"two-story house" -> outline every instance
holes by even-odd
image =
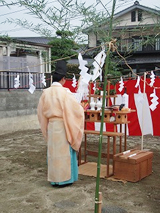
[[[136,74],[141,73],[152,70],[160,69],[160,11],[139,4],[136,0],[133,5],[115,14],[113,20],[113,26],[112,37],[117,39],[117,44],[119,53],[126,58],[127,62],[131,67]],[[84,31],[88,36],[88,44],[89,48],[99,46],[103,41],[104,32],[108,33],[109,29],[109,25],[107,21],[106,23],[99,26],[98,30],[95,32],[93,27],[89,27]],[[128,67],[127,67],[122,59],[119,64],[122,69],[127,71]]]

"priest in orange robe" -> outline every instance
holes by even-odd
[[[39,101],[38,107],[37,109],[38,117],[42,133],[47,144],[48,177],[48,181],[53,185],[62,185],[71,184],[78,180],[78,176],[77,153],[81,145],[83,135],[84,127],[84,112],[83,108],[77,101],[74,96],[68,88],[63,87],[67,70],[66,61],[57,61],[55,72],[53,74],[53,82],[50,88],[44,89]]]

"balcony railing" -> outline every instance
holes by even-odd
[[[8,90],[15,89],[14,84],[15,86],[15,79],[19,74],[20,87],[19,85],[18,89],[29,89],[29,73],[25,72],[18,72],[4,71],[0,71],[0,89],[6,89]],[[33,76],[33,83],[37,90],[38,89],[43,89],[44,87],[44,86],[41,79],[42,75],[41,73],[34,73],[36,72],[30,74],[34,75]],[[49,73],[47,73],[45,74],[46,78],[46,87],[49,87],[50,85],[51,74]]]
[[[118,50],[121,52],[135,52],[133,53],[139,52],[143,52],[147,53],[154,52],[160,52],[160,38],[158,38],[153,42],[146,43],[145,40],[139,39],[141,38],[137,39],[129,38],[131,39],[126,39],[120,40],[118,45]]]

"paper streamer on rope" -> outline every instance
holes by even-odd
[[[15,81],[14,88],[19,88],[20,84],[19,75],[17,75],[17,77],[13,80]]]
[[[32,94],[33,94],[36,88],[33,84],[33,76],[30,72],[29,74],[29,87],[31,87],[27,90]]]
[[[125,107],[128,108],[129,99],[129,95],[126,93],[125,92],[122,96],[122,105],[123,103]]]
[[[81,54],[80,52],[78,57],[79,63],[79,69],[81,70],[80,75],[80,81],[82,81],[88,85],[89,81],[90,81],[92,76],[91,75],[87,73],[88,69],[85,65],[87,65],[88,62],[84,60],[83,59]]]
[[[117,89],[121,92],[123,90],[124,86],[123,78],[121,76],[121,80],[119,82],[119,89]]]
[[[143,103],[144,99],[143,94],[141,91],[140,85],[139,84],[139,89],[137,97],[137,101],[140,103]]]
[[[149,85],[152,87],[155,81],[155,75],[153,71],[151,71],[150,80],[151,80]]]
[[[152,97],[151,102],[153,103],[149,106],[152,111],[153,111],[158,107],[156,106],[160,103],[156,100],[160,99],[156,96],[155,88],[152,94],[150,94],[150,97]]]
[[[100,75],[100,81],[102,81],[102,70],[105,60],[106,57],[105,50],[104,48],[101,52],[96,55],[94,59],[95,61],[93,63],[94,68],[93,69],[92,81],[96,81],[94,80],[97,79]]]
[[[43,72],[41,76],[41,81],[44,86],[46,86],[46,77]]]
[[[88,84],[91,79],[91,75],[87,73],[88,69],[85,65],[87,65],[88,62],[82,59],[84,58],[82,56],[80,52],[78,56],[79,64],[79,69],[81,70],[80,75],[78,82],[78,87],[76,93],[77,91],[78,102],[79,102],[83,99],[88,99],[88,97],[87,97],[89,93]]]
[[[136,88],[139,86],[140,82],[140,76],[138,76],[137,81],[135,87]]]
[[[96,91],[96,80],[93,84],[93,91]]]
[[[75,89],[77,82],[75,76],[75,74],[73,74],[72,83],[72,87],[74,87]]]
[[[79,93],[78,97],[80,98],[81,96],[81,101],[83,99],[84,100],[88,100],[89,89],[88,88],[88,82],[87,84],[84,80],[83,82],[83,79],[80,79],[83,77],[80,77],[78,85],[77,93]]]
[[[91,75],[87,73],[83,76],[82,77],[82,81],[88,85],[91,79]]]
[[[88,69],[85,65],[89,64],[88,63],[87,61],[83,60],[83,58],[80,52],[78,56],[79,66],[80,71],[81,69],[80,75],[83,76],[88,70]]]

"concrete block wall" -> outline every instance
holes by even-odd
[[[42,90],[37,90],[32,94],[29,93],[28,90],[13,90],[9,91],[5,90],[0,90],[0,134],[4,134],[21,130],[35,129],[39,129],[39,125],[37,117],[37,107],[40,95],[42,94]]]

